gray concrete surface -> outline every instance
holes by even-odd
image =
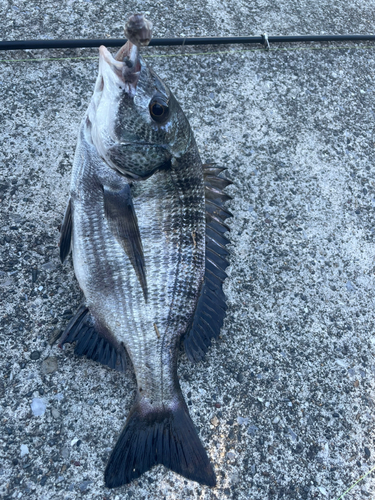
[[[375,44],[342,44],[275,46],[268,52],[237,47],[175,50],[148,48],[149,63],[169,83],[190,119],[203,159],[227,166],[232,180],[231,263],[226,284],[229,308],[222,334],[202,363],[192,367],[181,352],[179,367],[180,381],[194,421],[219,477],[217,489],[202,487],[158,466],[129,486],[111,492],[102,485],[106,460],[131,406],[136,383],[130,370],[124,376],[49,344],[81,302],[81,295],[70,262],[61,267],[58,258],[58,229],[65,207],[79,121],[90,99],[97,71],[97,50],[8,52],[0,55],[0,114],[1,118],[0,183],[1,214],[0,257],[1,326],[0,335],[0,497],[6,499],[184,499],[350,499],[375,498],[375,481],[371,473],[344,497],[339,496],[374,466],[374,307],[375,303],[374,222],[375,191],[374,164],[374,94]],[[102,0],[55,2],[39,0],[0,1],[2,39],[47,38],[120,37],[126,13],[134,11],[148,12],[155,25],[155,36],[325,33],[374,33],[375,16],[373,5],[369,2],[268,0],[221,2],[216,0],[119,2]],[[36,416],[32,400],[44,400],[44,414]]]

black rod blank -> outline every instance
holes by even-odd
[[[267,38],[269,43],[319,42],[336,41],[334,42],[349,41],[375,41],[375,35],[369,35],[354,34],[350,35],[305,35],[283,36],[267,36],[223,37],[157,38],[150,40],[150,46],[170,46],[193,45],[254,44],[261,44],[265,45]],[[102,45],[109,47],[121,47],[126,41],[126,39],[108,39],[82,39],[60,40],[34,40],[12,41],[0,41],[0,50],[50,49],[55,48],[77,48],[98,47]]]

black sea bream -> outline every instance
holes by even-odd
[[[114,58],[103,45],[99,51],[99,73],[92,99],[81,125],[74,162],[69,201],[61,230],[60,255],[63,262],[72,248],[75,274],[87,300],[67,326],[60,344],[76,342],[75,352],[124,372],[127,352],[135,371],[137,382],[137,397],[105,470],[105,486],[115,487],[128,483],[156,464],[162,464],[189,479],[211,486],[216,484],[215,474],[190,418],[177,378],[177,359],[181,338],[189,359],[197,361],[203,358],[212,339],[218,336],[227,309],[221,283],[225,278],[227,240],[223,235],[228,229],[224,221],[230,214],[222,205],[230,197],[221,190],[231,182],[219,176],[222,169],[202,165],[189,123],[169,88],[145,63],[137,46],[129,40]],[[148,26],[142,16],[132,16],[133,23]]]

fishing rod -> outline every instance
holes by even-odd
[[[259,36],[229,37],[187,37],[165,38],[157,38],[151,39],[149,46],[176,46],[199,45],[218,45],[241,44],[260,44],[268,48],[270,43],[322,42],[361,41],[375,41],[375,35],[352,34],[342,35],[312,35],[270,36],[265,33]],[[119,47],[125,44],[128,39],[115,39],[108,38],[104,39],[82,39],[60,40],[32,40],[10,41],[0,41],[0,50],[48,49],[81,48],[98,47],[102,45],[109,47]]]

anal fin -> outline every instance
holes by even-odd
[[[124,347],[108,332],[102,327],[97,324],[85,305],[81,305],[76,314],[71,318],[62,335],[59,345],[61,347],[66,343],[71,343],[76,342],[75,349],[75,353],[79,356],[84,356],[118,371],[125,371],[126,367],[126,356]]]

